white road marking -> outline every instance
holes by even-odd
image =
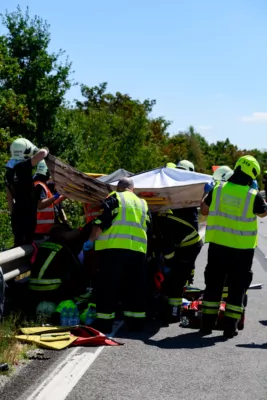
[[[52,372],[28,398],[27,400],[64,400],[72,390],[87,370],[101,353],[106,346],[101,346],[93,353],[84,352],[80,354],[75,354],[82,348],[78,347],[74,348],[68,355]],[[113,337],[123,324],[122,321],[115,325],[113,332],[109,337]]]

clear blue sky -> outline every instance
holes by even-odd
[[[174,133],[193,125],[211,142],[229,137],[232,142],[243,148],[267,148],[267,34],[267,0],[226,0],[222,1],[210,0],[112,0],[27,0],[19,3],[23,10],[28,5],[32,14],[37,14],[48,21],[51,26],[51,50],[57,50],[63,47],[73,63],[74,77],[76,81],[92,86],[107,80],[110,92],[121,91],[141,100],[148,98],[158,100],[153,115],[162,116],[173,122],[169,132]],[[15,10],[18,0],[1,0],[0,10]],[[77,86],[68,93],[68,99],[78,98],[80,95]]]

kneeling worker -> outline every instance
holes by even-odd
[[[132,178],[123,178],[118,183],[116,192],[112,192],[103,202],[103,212],[98,218],[93,221],[93,225],[92,234],[89,239],[89,243],[93,246],[94,241],[99,265],[96,280],[96,299],[97,319],[96,328],[103,332],[111,332],[117,306],[118,300],[122,300],[124,311],[124,316],[127,321],[130,328],[140,330],[144,324],[145,319],[146,277],[147,228],[150,222],[150,218],[148,208],[146,201],[139,198],[134,194],[134,184]],[[118,299],[119,294],[123,290],[122,299]]]
[[[86,282],[84,281],[82,265],[79,263],[78,255],[82,248],[84,243],[91,233],[92,227],[90,223],[79,229],[73,229],[64,225],[57,225],[52,228],[49,234],[49,238],[39,245],[37,255],[32,267],[28,286],[31,291],[35,292],[34,300],[39,301],[43,300],[56,302],[76,296],[84,292],[86,288]]]
[[[165,261],[165,265],[170,268],[170,273],[167,279],[167,287],[166,289],[168,297],[168,318],[169,322],[180,322],[180,309],[182,304],[183,290],[190,276],[191,270],[200,251],[203,245],[203,243],[199,234],[196,230],[193,225],[175,216],[171,210],[169,210],[164,213],[158,213],[157,224],[161,235],[162,251]]]

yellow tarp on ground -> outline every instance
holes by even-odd
[[[40,327],[24,328],[20,328],[23,335],[19,335],[15,336],[17,339],[28,343],[35,344],[40,347],[41,347],[53,350],[60,350],[66,348],[76,340],[77,340],[77,336],[71,335],[70,327],[64,327],[58,326],[60,327]]]

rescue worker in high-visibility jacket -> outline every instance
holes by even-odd
[[[38,197],[37,216],[37,222],[35,232],[35,239],[41,238],[47,235],[55,223],[55,205],[65,200],[65,196],[60,196],[58,193],[52,194],[46,183],[50,177],[50,175],[46,164],[44,160],[37,165],[37,169],[36,174],[34,177],[34,183],[36,194],[37,199]]]
[[[184,287],[190,276],[191,270],[200,251],[203,245],[203,243],[199,234],[196,230],[193,225],[177,217],[173,214],[172,210],[170,210],[158,214],[157,221],[158,229],[161,235],[162,251],[164,258],[166,267],[170,267],[170,272],[167,278],[166,293],[168,297],[168,309],[167,313],[169,322],[180,322],[180,310],[182,303],[183,291]]]
[[[248,155],[240,158],[236,163],[233,175],[226,182],[222,182],[215,186],[203,200],[201,204],[201,214],[208,215],[205,241],[209,244],[208,261],[205,271],[205,288],[202,306],[203,315],[201,332],[203,335],[210,334],[216,322],[224,285],[227,276],[228,293],[225,316],[224,338],[231,338],[237,335],[237,324],[243,313],[243,301],[244,295],[253,278],[252,267],[254,252],[257,245],[257,216],[264,218],[267,214],[267,206],[258,191],[251,188],[252,181],[260,174],[260,166],[255,158]]]
[[[144,326],[146,305],[145,303],[146,293],[146,275],[147,229],[150,222],[150,218],[148,208],[146,201],[141,199],[134,194],[134,184],[132,179],[124,177],[118,183],[116,192],[112,192],[103,202],[103,212],[93,223],[92,233],[87,244],[93,246],[94,241],[98,260],[98,270],[96,280],[96,303],[97,315],[96,328],[103,332],[111,332],[119,299],[123,301],[124,317],[127,322],[130,329],[135,330],[140,330]],[[121,295],[121,291],[123,298],[117,299]]]
[[[91,233],[92,227],[90,223],[79,229],[72,229],[65,225],[55,225],[51,230],[48,238],[38,246],[38,252],[35,260],[31,268],[31,275],[28,284],[29,289],[34,295],[34,299],[37,303],[42,300],[49,301],[58,302],[62,300],[71,298],[84,292],[86,288],[86,283],[84,277],[82,266],[79,261],[78,256],[83,247],[83,243],[87,240]]]

